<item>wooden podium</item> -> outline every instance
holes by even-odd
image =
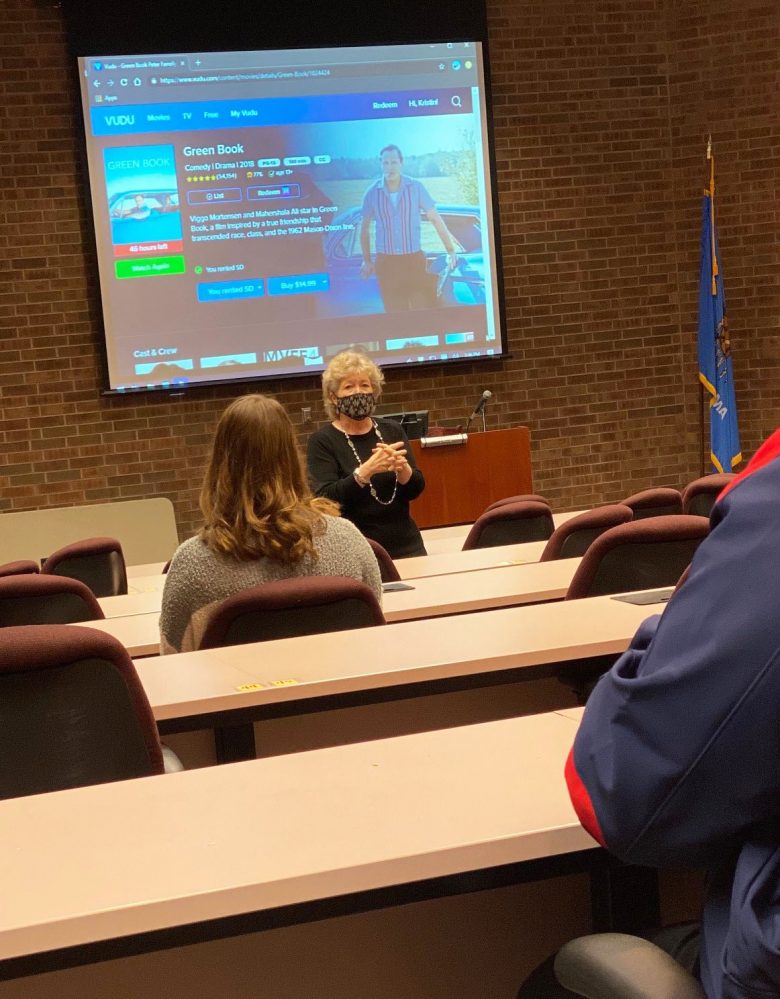
[[[508,496],[532,492],[532,482],[529,429],[524,426],[512,429],[470,433],[465,442],[423,447],[418,439],[410,442],[414,456],[426,479],[426,487],[422,495],[412,503],[411,514],[420,529],[473,522],[490,503]]]

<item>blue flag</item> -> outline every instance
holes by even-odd
[[[722,277],[719,268],[719,247],[714,215],[714,158],[708,145],[708,157],[710,161],[710,183],[703,196],[702,217],[698,344],[699,378],[709,396],[710,430],[711,435],[710,458],[715,470],[729,473],[742,459],[737,420],[733,373]]]

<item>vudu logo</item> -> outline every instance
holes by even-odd
[[[135,114],[113,114],[111,115],[104,115],[105,124],[110,127],[133,125],[135,124]]]

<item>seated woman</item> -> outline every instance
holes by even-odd
[[[260,584],[296,576],[327,575],[348,576],[368,584],[381,602],[381,584],[378,566],[370,546],[350,522],[340,518],[334,502],[311,495],[291,422],[284,408],[272,398],[257,394],[240,397],[229,405],[219,420],[199,501],[205,522],[199,534],[183,543],[173,556],[163,592],[160,625],[162,654],[196,649],[215,606],[237,591]]]
[[[365,536],[379,543],[395,558],[426,554],[420,532],[410,514],[408,504],[423,492],[425,484],[423,474],[416,466],[404,431],[396,422],[371,417],[384,382],[382,372],[367,355],[360,351],[346,350],[334,356],[322,376],[324,404],[333,421],[314,433],[310,439],[308,449],[309,474],[315,494],[338,502],[344,516],[353,522]]]

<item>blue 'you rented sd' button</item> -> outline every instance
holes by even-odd
[[[197,296],[199,302],[212,302],[263,297],[265,293],[264,282],[258,279],[249,279],[245,280],[238,280],[211,282],[202,282],[197,285]]]

